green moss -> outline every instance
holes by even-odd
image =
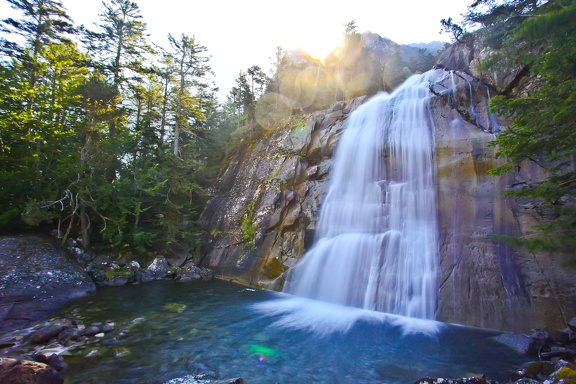
[[[256,235],[257,230],[257,226],[253,222],[254,212],[255,214],[256,199],[253,199],[248,206],[247,209],[246,215],[242,222],[241,228],[244,240],[245,240],[248,246],[252,250],[256,249],[255,248],[254,240]]]
[[[104,276],[108,279],[112,279],[118,277],[128,277],[126,278],[132,277],[134,273],[131,269],[123,268],[118,267],[118,268],[107,270],[104,274]]]
[[[274,279],[280,276],[286,269],[286,268],[280,261],[277,257],[272,259],[263,267],[262,274],[265,278],[270,279]]]
[[[554,379],[559,380],[576,379],[576,371],[573,370],[567,367],[563,367],[565,368],[561,368],[556,374]]]
[[[163,312],[176,313],[182,313],[187,307],[186,305],[178,303],[168,303],[162,307]]]

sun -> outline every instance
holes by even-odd
[[[317,31],[306,36],[300,45],[305,52],[313,58],[323,61],[331,53],[339,46],[342,44],[342,34],[328,31]]]

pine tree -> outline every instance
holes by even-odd
[[[1,63],[1,80],[0,95],[2,115],[0,119],[0,140],[2,144],[0,167],[0,193],[4,211],[0,225],[13,229],[28,225],[38,225],[58,217],[57,212],[47,209],[55,205],[49,202],[58,201],[62,212],[64,208],[64,196],[69,196],[67,188],[74,173],[75,161],[78,154],[78,143],[75,127],[80,118],[75,109],[76,98],[75,90],[85,79],[87,72],[84,66],[86,59],[69,39],[69,35],[74,32],[70,19],[59,1],[41,0],[10,1],[14,9],[22,11],[23,19],[7,19],[2,21],[2,30],[10,35],[17,34],[25,37],[21,44],[3,39],[2,52],[9,57]]]
[[[122,93],[134,79],[136,75],[145,71],[144,59],[146,53],[152,52],[145,33],[146,25],[142,20],[139,7],[136,3],[128,0],[110,0],[103,3],[104,11],[100,16],[101,22],[97,31],[86,30],[84,41],[88,49],[96,55],[93,65],[113,83],[118,93]],[[125,117],[122,113],[118,113],[116,118],[109,120],[109,135],[112,140],[117,135]],[[117,171],[120,165],[117,159],[108,171],[108,182],[113,181],[117,176]],[[114,106],[118,111],[122,112],[121,105]]]
[[[199,136],[198,129],[201,124],[206,118],[200,105],[201,103],[199,97],[202,90],[206,85],[203,80],[211,71],[208,63],[209,58],[203,54],[207,51],[207,48],[196,43],[195,37],[182,34],[178,41],[171,35],[167,36],[173,51],[171,55],[173,59],[175,67],[175,75],[177,78],[177,85],[174,93],[175,97],[174,102],[174,115],[175,121],[173,139],[173,152],[176,157],[180,157],[180,145],[182,133],[184,132],[198,140]]]

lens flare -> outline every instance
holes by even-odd
[[[333,33],[326,31],[320,31],[320,32],[307,36],[306,41],[301,44],[301,48],[310,56],[313,58],[323,62],[328,56],[340,46],[342,37],[342,34]]]

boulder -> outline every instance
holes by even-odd
[[[193,265],[186,265],[181,268],[177,270],[175,278],[176,281],[184,282],[194,280],[211,280],[213,277],[212,271],[207,269],[203,269]]]
[[[527,355],[531,353],[532,349],[533,340],[529,337],[523,334],[515,333],[503,333],[493,338],[493,340],[510,348],[521,354]]]
[[[39,236],[22,235],[20,236],[6,236],[0,237],[0,332],[26,326],[30,322],[44,318],[55,312],[71,299],[93,292],[96,287],[88,275],[69,256],[65,251],[54,243],[50,238]]]
[[[63,328],[60,324],[50,324],[41,328],[33,333],[30,338],[31,342],[35,344],[40,344],[48,342],[51,339],[56,337],[62,332]]]
[[[568,327],[571,331],[576,332],[576,317],[573,318],[567,322],[567,325]]]
[[[162,257],[156,257],[152,262],[146,269],[143,273],[142,277],[142,281],[145,282],[162,279],[166,277],[169,270],[169,266],[166,258]]]
[[[87,263],[86,271],[93,279],[97,285],[102,287],[107,286],[122,286],[137,281],[137,274],[140,270],[134,266],[139,265],[136,261],[132,261],[125,265],[122,261],[117,261],[115,257],[110,255],[103,254],[95,257]]]
[[[46,364],[27,360],[19,360],[11,358],[0,358],[0,383],[5,384],[63,384],[63,380],[57,371],[53,368]]]

